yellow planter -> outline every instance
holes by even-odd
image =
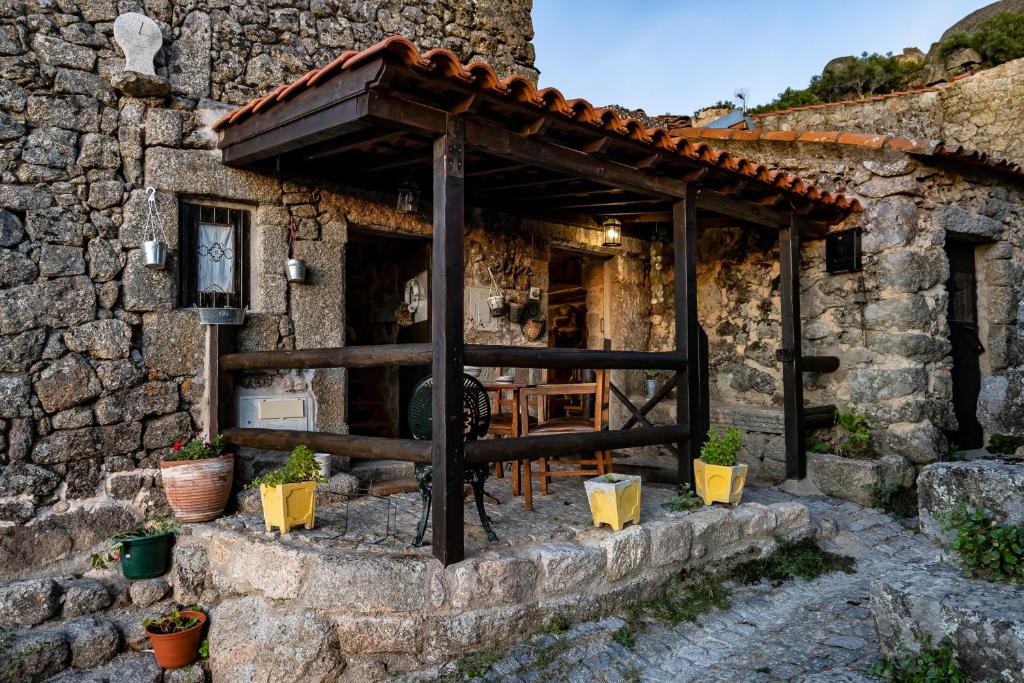
[[[731,466],[709,465],[698,459],[694,463],[695,482],[697,495],[703,499],[706,506],[714,502],[730,503],[736,506],[740,502],[748,468],[746,464]]]
[[[274,486],[260,485],[260,492],[266,528],[269,531],[276,527],[287,534],[292,527],[303,526],[307,529],[312,529],[314,525],[316,502],[316,482],[311,481]]]
[[[614,530],[621,530],[626,522],[640,523],[641,480],[639,476],[618,474],[602,475],[584,482],[585,488],[592,513],[594,526],[598,527],[603,523],[609,524]]]

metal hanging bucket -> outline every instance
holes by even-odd
[[[506,312],[506,303],[504,295],[493,295],[488,297],[487,301],[490,312],[491,318],[500,318],[504,316]]]
[[[288,282],[293,283],[304,283],[306,280],[307,269],[304,260],[300,259],[288,259],[286,263],[286,273]]]
[[[143,242],[142,246],[143,260],[145,267],[156,270],[160,270],[165,269],[167,253],[167,246],[165,242],[158,240],[148,240]]]
[[[157,207],[156,198],[156,190],[153,186],[146,189],[148,208],[145,233],[149,238],[142,243],[143,260],[145,267],[156,270],[162,270],[166,267],[167,249],[166,237]]]

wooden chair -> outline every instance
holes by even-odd
[[[547,384],[523,389],[521,427],[523,435],[551,435],[601,431],[608,425],[609,370],[598,370],[594,382],[571,384]],[[570,469],[549,469],[548,457],[538,458],[541,495],[548,495],[548,484],[553,477],[583,476],[596,476],[612,472],[611,451],[599,451],[589,455],[569,454],[565,457],[557,457],[557,464],[570,466]],[[594,394],[594,414],[593,418],[579,417],[562,417],[547,419],[546,414],[546,398],[555,395],[583,395]],[[523,469],[523,486],[526,510],[532,510],[532,462],[527,460]],[[529,398],[533,396],[537,397],[537,425],[527,423]]]
[[[515,437],[520,436],[520,426],[521,414],[517,409],[517,402],[514,396],[523,389],[517,387],[508,389],[513,392],[513,398],[509,399],[504,398],[505,390],[493,392],[492,413],[488,434],[497,437]],[[520,478],[521,465],[520,461],[513,461],[511,489],[514,496],[520,495]],[[499,479],[504,477],[504,463],[498,461],[495,465],[495,476]],[[502,409],[505,404],[510,404],[513,410],[503,413]],[[529,424],[536,425],[538,420],[532,416],[528,416]]]

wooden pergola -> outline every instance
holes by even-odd
[[[463,468],[500,461],[658,444],[676,445],[679,482],[691,483],[703,433],[697,433],[708,371],[692,361],[697,348],[696,226],[756,225],[778,230],[781,248],[782,345],[779,354],[784,374],[787,476],[805,477],[799,302],[799,247],[801,238],[815,238],[860,206],[840,195],[821,192],[797,178],[699,144],[671,138],[664,129],[645,129],[639,122],[579,100],[567,100],[555,89],[536,90],[520,77],[500,81],[486,63],[463,65],[446,50],[421,53],[407,40],[395,36],[361,53],[348,53],[224,117],[217,125],[224,164],[273,174],[383,192],[392,197],[401,183],[411,180],[433,187],[433,238],[431,284],[431,343],[231,354],[223,335],[209,335],[210,433],[221,431],[234,445],[286,450],[304,442],[314,449],[359,458],[397,459],[433,465],[432,540],[434,554],[445,566],[463,559]],[[676,351],[662,353],[609,350],[568,350],[464,345],[464,212],[466,204],[585,226],[617,216],[631,233],[642,235],[656,222],[671,223],[673,236]],[[462,369],[464,365],[603,369],[668,369],[676,371],[677,425],[589,433],[462,442]],[[434,377],[432,441],[231,427],[232,372],[241,370],[377,366],[381,365],[431,365]]]

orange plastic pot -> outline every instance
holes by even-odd
[[[181,610],[180,614],[199,618],[199,623],[185,631],[169,634],[153,633],[148,626],[146,632],[153,648],[157,664],[162,668],[167,669],[179,668],[191,664],[198,658],[202,632],[208,618],[203,612],[195,611]]]

